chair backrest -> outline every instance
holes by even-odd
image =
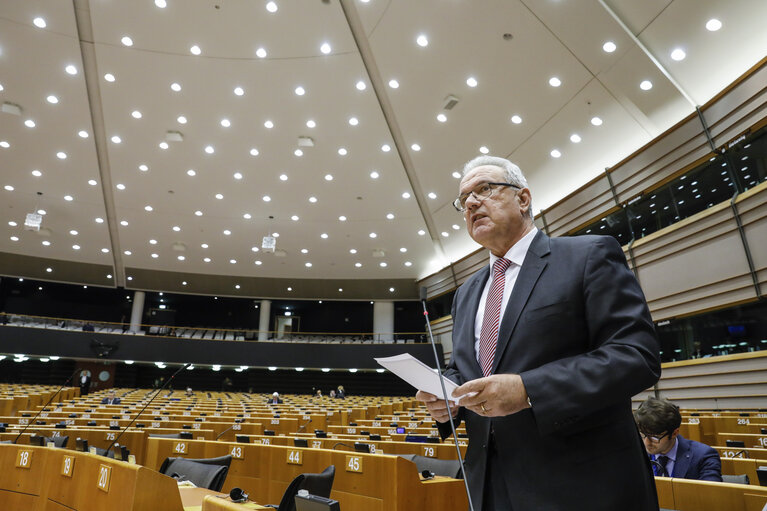
[[[741,484],[750,485],[750,479],[747,474],[741,474],[739,475],[722,475],[723,482],[728,483]]]
[[[231,463],[232,457],[231,455],[222,456],[213,458],[203,458],[199,459],[189,458],[181,458],[169,457],[163,462],[159,471],[161,473],[166,474],[166,470],[169,464],[175,460],[182,459],[199,463],[213,465],[225,466],[229,468]]]
[[[181,480],[186,480],[190,481],[199,487],[207,488],[214,491],[220,491],[228,472],[228,466],[203,463],[181,458],[177,458],[170,462],[163,473],[172,477],[177,477]]]
[[[296,511],[295,497],[299,490],[306,489],[310,494],[328,498],[331,492],[335,473],[335,465],[330,465],[321,473],[317,474],[313,473],[301,474],[296,477],[290,484],[286,490],[278,507],[278,511]]]
[[[66,448],[68,442],[69,436],[60,436],[56,437],[53,437],[52,440],[53,441],[56,448]]]

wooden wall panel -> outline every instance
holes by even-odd
[[[702,109],[703,115],[709,127],[711,135],[717,146],[722,145],[748,130],[750,126],[767,116],[767,64],[763,62],[761,66]]]
[[[545,211],[546,220],[548,224],[551,236],[563,235],[593,218],[603,215],[616,205],[609,187],[609,182],[606,176],[602,175],[588,185],[580,189]]]

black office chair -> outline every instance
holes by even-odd
[[[199,459],[176,458],[168,457],[163,463],[160,469],[160,473],[183,480],[189,480],[197,486],[207,488],[214,491],[220,491],[226,478],[232,459],[232,455],[227,455],[215,458]]]
[[[304,489],[313,495],[328,498],[331,492],[335,473],[335,466],[331,465],[325,469],[322,473],[316,474],[312,473],[300,474],[289,484],[281,500],[279,506],[267,505],[267,507],[275,508],[279,511],[296,511],[296,504],[295,497],[299,490]]]
[[[436,475],[459,479],[463,479],[459,460],[449,460],[434,458],[413,454],[404,454],[399,456],[407,460],[414,462],[419,473],[422,473],[425,469]]]

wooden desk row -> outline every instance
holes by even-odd
[[[331,464],[336,466],[336,474],[331,497],[339,501],[342,509],[374,511],[396,511],[422,509],[437,509],[464,511],[468,506],[463,481],[446,478],[421,481],[414,463],[397,456],[368,454],[324,449],[299,448],[284,446],[191,440],[184,441],[167,439],[149,438],[147,444],[146,466],[158,469],[166,457],[173,456],[196,458],[209,458],[230,454],[234,457],[222,491],[228,491],[235,486],[245,489],[261,503],[278,503],[288,484],[300,473],[319,473]]]
[[[661,508],[683,511],[761,511],[767,502],[767,488],[754,486],[673,478],[656,477],[655,481],[658,494],[659,504]]]

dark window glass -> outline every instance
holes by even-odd
[[[612,236],[622,245],[628,244],[631,240],[631,235],[625,211],[621,209],[610,214],[602,218],[598,221],[583,228],[572,234],[576,235],[592,234],[596,235],[608,235]]]
[[[733,170],[733,172],[742,190],[747,190],[759,184],[767,179],[767,125],[753,134],[746,137],[744,141],[738,143],[727,151],[728,160]]]

